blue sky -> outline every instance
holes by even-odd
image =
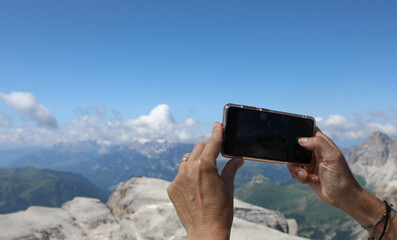
[[[33,132],[41,131],[43,136],[50,131],[57,131],[52,142],[68,140],[67,131],[84,131],[72,125],[87,116],[96,117],[97,129],[109,123],[117,124],[113,111],[117,111],[125,121],[134,120],[134,127],[144,125],[150,129],[153,120],[139,121],[150,118],[150,111],[157,108],[166,125],[168,113],[172,115],[177,128],[191,137],[174,139],[190,141],[209,133],[213,121],[221,121],[223,104],[232,102],[309,115],[317,117],[322,128],[341,144],[359,143],[374,130],[383,130],[393,137],[397,136],[397,43],[397,2],[391,1],[139,1],[0,1],[0,92],[3,96],[0,106],[0,145],[8,142],[18,128],[24,130],[28,139]],[[34,103],[29,110],[5,99],[13,92],[27,93],[34,97]],[[50,123],[54,118],[58,126],[56,130],[46,127],[40,111],[50,111]],[[142,129],[140,138],[164,138],[167,134],[146,136]],[[107,110],[104,118],[94,114],[99,108]],[[14,146],[27,145],[26,141],[17,139]],[[40,140],[32,137],[30,141],[40,145]],[[128,134],[138,134],[136,129]],[[190,123],[181,127],[187,119]]]

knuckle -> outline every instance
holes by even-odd
[[[198,165],[197,168],[201,170],[200,171],[205,173],[210,172],[216,170],[217,172],[217,168],[213,166],[209,163],[206,160],[203,156],[201,156],[197,159],[196,164]]]
[[[212,138],[207,142],[210,144],[220,144],[221,143],[221,139],[217,138]]]
[[[322,138],[318,136],[316,136],[312,138],[312,140],[315,145],[319,145],[322,141]]]
[[[167,188],[167,193],[170,198],[171,198],[171,197],[174,192],[174,185],[172,182]]]

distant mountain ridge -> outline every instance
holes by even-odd
[[[184,154],[193,151],[194,145],[190,144],[163,142],[156,141],[143,143],[136,141],[132,143],[115,146],[102,146],[92,142],[59,143],[49,148],[20,157],[11,162],[11,167],[17,167],[34,166],[41,169],[49,169],[74,172],[79,173],[101,188],[113,189],[120,182],[128,180],[132,176],[142,176],[158,178],[170,181],[174,179],[177,173],[176,165]],[[288,184],[294,181],[290,177],[289,173],[284,165],[246,161],[244,167],[238,172],[235,182],[236,186],[242,185],[250,181],[253,175],[260,173],[267,176],[271,181],[283,184]],[[217,168],[222,169],[227,160],[220,156]]]
[[[80,175],[75,173],[55,171],[53,170],[39,170],[33,167],[27,167],[23,168],[12,168],[0,169],[0,213],[7,213],[26,209],[27,208],[32,205],[55,207],[58,207],[66,201],[70,200],[77,196],[94,197],[106,202],[108,193],[100,189],[84,178]]]
[[[10,165],[14,167],[34,166],[41,169],[51,169],[63,171],[69,171],[79,173],[87,178],[101,188],[110,188],[117,185],[119,182],[128,180],[132,176],[147,176],[161,178],[167,180],[172,180],[176,174],[175,166],[183,154],[192,150],[194,145],[190,144],[163,142],[153,142],[141,143],[136,141],[128,144],[107,147],[91,142],[83,142],[61,143],[55,145],[50,148],[23,156],[12,161]]]

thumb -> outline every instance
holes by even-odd
[[[237,170],[244,164],[244,160],[241,158],[231,158],[233,159],[229,160],[223,169],[221,175],[224,181],[230,189],[233,189],[234,185],[234,180]]]
[[[304,137],[299,139],[298,141],[301,146],[307,149],[312,151],[316,151],[321,155],[323,156],[331,153],[335,150],[333,148],[323,137],[319,136],[314,136],[316,137],[309,137],[311,138]]]

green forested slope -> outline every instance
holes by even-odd
[[[26,167],[24,168],[10,168],[0,169],[0,213],[8,213],[20,210],[23,210],[32,205],[42,206],[59,207],[66,201],[70,200],[77,196],[98,198],[105,202],[107,196],[106,192],[100,189],[78,174],[67,172],[48,170],[39,170],[33,167]]]
[[[343,212],[321,201],[314,193],[309,186],[297,183],[286,186],[277,185],[269,181],[261,183],[248,183],[236,189],[235,193],[236,197],[244,201],[266,208],[282,212],[288,218],[293,218],[297,220],[298,224],[298,234],[313,239],[324,239],[324,236],[338,236],[333,239],[352,239],[351,232],[342,229],[341,226],[348,221],[351,221],[351,218]]]

